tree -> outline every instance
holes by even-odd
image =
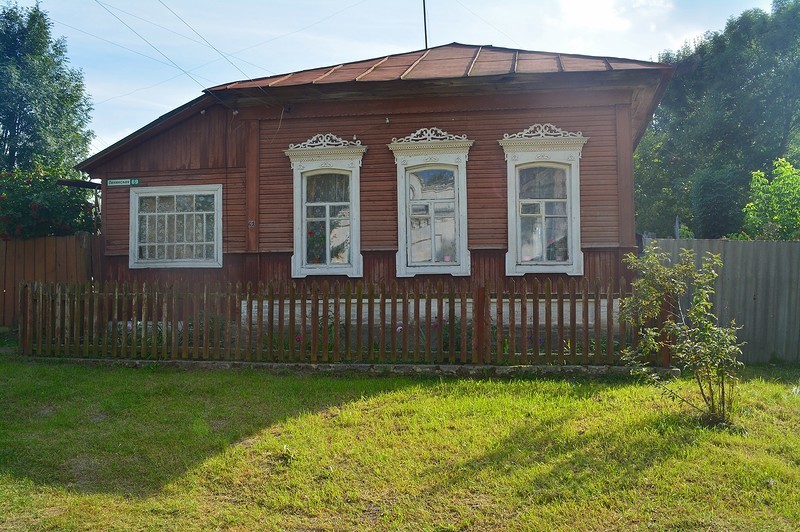
[[[774,165],[770,182],[761,171],[753,172],[750,187],[750,200],[744,207],[745,220],[744,225],[744,237],[767,240],[800,240],[800,169],[795,169],[786,159],[778,159]]]
[[[747,187],[752,171],[768,171],[772,161],[783,156],[796,165],[800,162],[800,23],[800,0],[775,0],[770,14],[755,8],[729,20],[724,31],[706,34],[702,39],[675,52],[665,51],[658,60],[676,65],[676,73],[635,156],[637,224],[638,231],[649,231],[664,235],[671,234],[676,215],[701,237],[717,237],[741,228],[742,209],[747,200]]]
[[[60,168],[45,168],[37,166],[32,170],[24,170],[17,168],[9,172],[2,172],[0,183],[0,239],[6,240],[12,238],[30,238],[54,235],[68,235],[78,231],[96,232],[98,219],[96,204],[90,200],[90,192],[85,189],[64,186],[57,184],[57,179],[65,177],[66,172]]]
[[[82,72],[69,66],[64,39],[52,39],[51,24],[45,12],[37,6],[22,9],[16,5],[7,5],[0,10],[0,170],[9,171],[15,169],[32,170],[37,163],[70,169],[87,155],[92,133],[87,129],[91,104],[85,92]]]

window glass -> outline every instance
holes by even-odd
[[[407,172],[407,186],[410,231],[409,254],[408,260],[411,265],[432,265],[440,263],[458,263],[455,190],[456,174],[452,169],[428,167]]]
[[[564,169],[551,167],[530,167],[519,170],[519,199],[542,199],[546,198],[557,199],[567,199],[566,177],[566,173]]]
[[[566,262],[570,260],[568,249],[568,212],[566,171],[562,168],[547,166],[533,166],[518,169],[519,199],[518,217],[519,261],[524,263]]]
[[[337,173],[322,173],[305,176],[305,237],[306,241],[305,266],[350,265],[351,224],[350,219],[350,175]]]
[[[157,261],[159,266],[165,266],[190,262],[189,266],[208,261],[213,262],[212,266],[219,266],[220,259],[217,252],[221,242],[221,235],[217,235],[217,195],[221,193],[221,186],[201,186],[201,188],[217,188],[214,193],[201,193],[171,192],[179,188],[189,189],[191,187],[155,187],[151,190],[140,190],[132,191],[132,196],[138,196],[135,204],[138,208],[133,219],[136,224],[136,242],[137,248],[132,254],[135,259],[131,261],[133,266],[144,265],[149,261]]]
[[[349,202],[350,197],[349,188],[349,176],[342,174],[315,174],[307,177],[306,188],[306,199],[308,203],[329,202]]]

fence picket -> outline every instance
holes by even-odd
[[[34,282],[21,284],[18,292],[21,315],[20,334],[22,350],[34,354],[84,357],[105,356],[153,359],[187,358],[204,359],[332,362],[352,361],[391,362],[532,364],[543,363],[618,363],[621,350],[636,341],[636,332],[617,319],[617,301],[629,293],[627,282],[556,279],[523,279],[498,279],[488,287],[471,286],[467,280],[422,280],[369,284],[325,280],[263,286],[223,284],[196,286],[173,283],[162,286],[157,282],[56,284]]]

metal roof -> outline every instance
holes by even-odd
[[[452,43],[446,45],[422,50],[261,78],[233,82],[209,88],[210,92],[239,89],[266,88],[329,84],[335,83],[468,78],[509,74],[533,74],[574,73],[663,69],[666,65],[650,62],[618,58],[519,50],[489,46],[481,46]]]

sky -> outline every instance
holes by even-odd
[[[53,36],[65,38],[71,66],[81,70],[93,105],[90,127],[95,133],[90,153],[102,150],[168,112],[200,95],[203,89],[231,81],[261,77],[406,52],[426,48],[422,0],[41,0],[38,5],[50,15]],[[770,9],[771,0],[426,0],[428,47],[456,43],[657,61],[660,51],[675,50],[710,31],[721,31],[727,20],[750,8]],[[33,6],[36,0],[16,0],[19,7]]]

